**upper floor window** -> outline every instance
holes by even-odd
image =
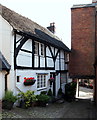
[[[44,56],[44,45],[42,44],[40,44],[40,55],[43,56]]]
[[[39,43],[37,42],[35,42],[35,54],[38,55],[39,53]]]
[[[44,55],[44,44],[36,42],[35,43],[35,55],[45,56]]]

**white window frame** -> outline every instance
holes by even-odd
[[[44,44],[40,43],[40,51],[39,49],[40,53],[40,56],[44,56]]]
[[[43,89],[47,88],[47,75],[45,74],[37,74],[37,90]]]

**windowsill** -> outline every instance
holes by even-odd
[[[37,88],[37,91],[39,91],[47,89],[46,87],[42,88]]]

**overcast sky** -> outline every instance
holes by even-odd
[[[20,14],[27,17],[44,27],[48,27],[50,23],[55,22],[56,30],[55,36],[56,34],[70,49],[71,45],[71,10],[70,8],[75,4],[85,4],[92,3],[92,0],[0,0],[0,3]]]

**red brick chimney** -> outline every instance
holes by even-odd
[[[97,3],[97,0],[92,0],[92,3]]]
[[[49,24],[51,25],[50,26],[46,28],[49,30],[53,33],[55,33],[55,23],[54,22]]]

